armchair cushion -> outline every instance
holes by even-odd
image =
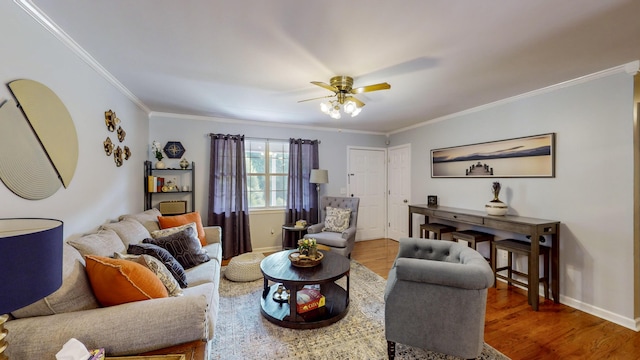
[[[326,210],[325,225],[322,231],[341,232],[349,228],[349,220],[351,212],[351,209],[346,209],[330,207],[327,207]]]

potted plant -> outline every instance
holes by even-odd
[[[165,164],[161,161],[164,157],[162,153],[161,144],[157,141],[154,140],[152,143],[152,151],[154,155],[154,157],[158,160],[155,166],[157,170],[158,169],[165,169]]]

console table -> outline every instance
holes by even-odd
[[[533,291],[528,291],[529,302],[534,310],[538,312],[539,298],[539,250],[540,244],[539,239],[541,235],[550,235],[551,239],[551,289],[554,302],[559,304],[559,239],[560,221],[538,219],[512,215],[498,216],[487,215],[486,212],[439,206],[430,206],[426,204],[408,205],[409,211],[409,228],[408,235],[412,238],[413,226],[413,214],[425,215],[425,223],[429,223],[429,218],[448,220],[453,222],[472,225],[526,235],[530,237],[531,243],[531,256],[529,270],[532,283],[530,287]]]

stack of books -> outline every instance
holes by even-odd
[[[162,188],[164,185],[165,181],[164,177],[148,176],[147,183],[148,188],[147,192],[162,192]]]

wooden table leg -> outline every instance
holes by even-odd
[[[539,234],[537,230],[531,234],[531,255],[529,263],[529,276],[530,280],[529,289],[529,301],[534,311],[538,311],[539,303],[539,257],[540,253],[539,248]]]
[[[559,260],[560,256],[559,251],[559,234],[560,230],[558,226],[555,233],[551,235],[552,244],[551,253],[551,288],[553,299],[555,303],[560,303],[559,288],[559,280],[560,276],[559,271]]]

